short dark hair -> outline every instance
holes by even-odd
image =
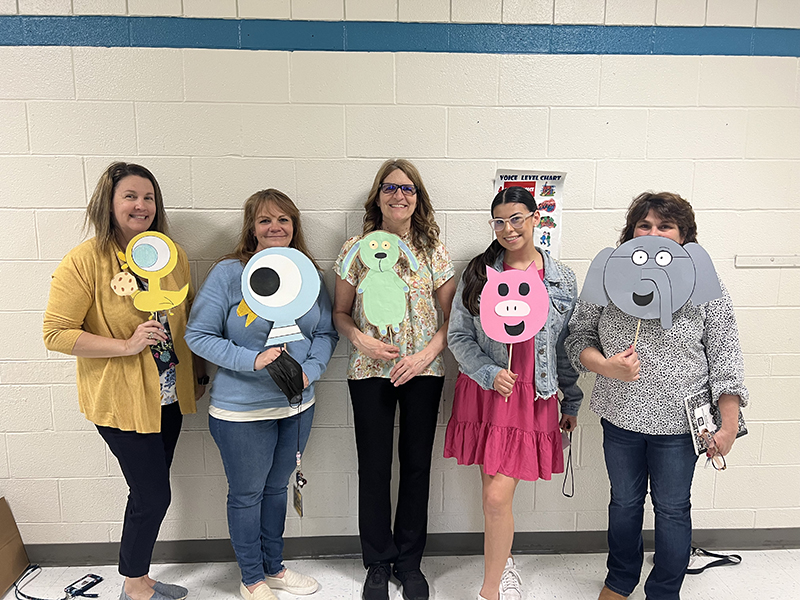
[[[633,238],[637,223],[646,218],[652,209],[662,220],[675,223],[678,228],[684,243],[697,242],[697,228],[694,212],[690,203],[677,194],[668,192],[644,192],[634,199],[628,209],[626,217],[626,223],[619,239],[619,245]]]

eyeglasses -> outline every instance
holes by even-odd
[[[534,212],[530,212],[526,215],[516,215],[507,219],[495,218],[489,220],[488,222],[494,231],[499,232],[504,230],[506,221],[515,229],[521,229],[523,226],[526,219],[534,215]]]
[[[403,184],[403,185],[391,183],[383,183],[379,185],[382,193],[389,195],[394,195],[399,188],[405,196],[411,196],[417,193],[417,186],[410,184]]]
[[[704,428],[698,435],[704,442],[707,447],[707,456],[706,467],[710,462],[714,469],[718,471],[725,470],[727,467],[725,457],[721,454],[719,452],[712,434]]]

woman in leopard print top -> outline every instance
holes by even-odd
[[[664,330],[657,319],[643,320],[635,350],[632,346],[638,319],[621,311],[611,302],[605,307],[579,301],[569,325],[570,334],[565,343],[571,362],[580,371],[597,373],[590,408],[600,416],[604,434],[604,455],[611,485],[608,539],[609,546],[608,573],[599,600],[612,600],[627,597],[639,582],[643,558],[642,528],[648,481],[655,511],[655,565],[644,586],[648,600],[678,600],[691,548],[690,492],[696,459],[683,400],[698,392],[708,393],[722,415],[722,427],[713,437],[720,454],[729,453],[738,429],[739,406],[746,404],[748,395],[744,383],[743,360],[731,298],[722,285],[722,297],[698,306],[688,302],[673,314],[673,328]],[[644,193],[637,197],[628,209],[626,225],[620,238],[620,244],[640,235],[665,236],[680,244],[696,241],[697,229],[691,204],[672,193]]]

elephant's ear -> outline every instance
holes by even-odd
[[[340,266],[340,276],[342,280],[346,280],[348,274],[353,261],[358,253],[360,245],[360,241],[357,241],[351,248],[346,255]]]
[[[599,252],[593,260],[587,273],[580,296],[580,300],[600,306],[607,306],[609,301],[604,284],[604,277],[606,265],[609,257],[615,249],[608,247]]]
[[[693,262],[695,271],[695,279],[693,292],[690,298],[693,304],[697,306],[719,298],[723,295],[718,276],[710,256],[703,247],[696,243],[686,243],[683,247],[690,256]]]

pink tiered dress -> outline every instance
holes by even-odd
[[[480,464],[487,475],[501,474],[514,478],[531,481],[541,479],[550,480],[553,473],[561,473],[564,469],[562,438],[559,426],[559,410],[557,394],[545,399],[536,399],[534,376],[535,368],[535,339],[513,345],[511,372],[518,375],[513,391],[507,402],[497,391],[484,389],[467,375],[460,373],[456,382],[452,414],[447,426],[444,450],[444,458],[455,458],[460,465]],[[542,278],[544,274],[540,269],[539,273]]]

